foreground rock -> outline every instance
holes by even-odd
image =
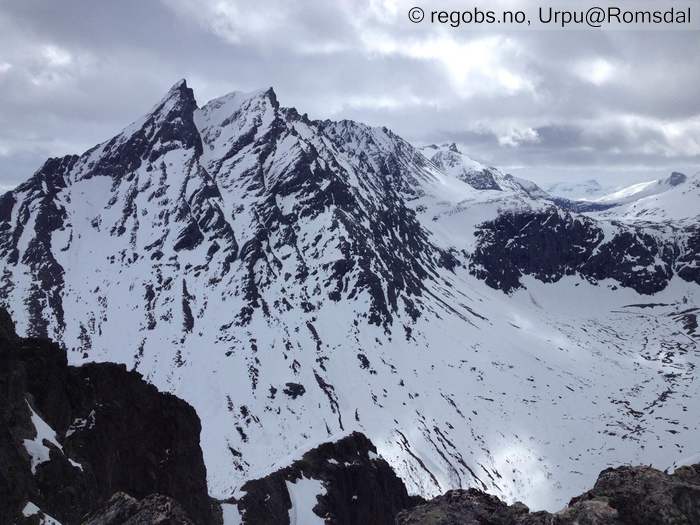
[[[385,460],[378,456],[375,446],[362,434],[355,432],[336,442],[323,444],[305,454],[297,461],[263,478],[247,482],[241,489],[244,494],[240,499],[229,501],[230,505],[235,505],[243,523],[247,525],[280,524],[304,524],[323,518],[327,524],[342,525],[360,524],[367,525],[385,525],[394,524],[396,515],[400,510],[413,507],[423,499],[409,496],[403,483]]]
[[[475,489],[451,491],[413,509],[401,512],[396,519],[399,525],[630,525],[648,524],[689,525],[700,523],[700,464],[680,468],[670,475],[649,467],[622,467],[606,470],[601,473],[593,489],[572,500],[567,508],[555,514],[544,512],[531,513],[524,504],[518,503],[508,506],[497,498]]]
[[[139,499],[158,493],[177,500],[194,524],[212,523],[212,506],[207,493],[206,473],[199,444],[200,422],[193,408],[174,396],[162,393],[144,381],[139,374],[127,371],[124,366],[106,363],[73,367],[67,366],[66,354],[55,343],[42,339],[23,339],[16,336],[13,323],[5,311],[0,309],[0,524],[42,523],[50,517],[63,525],[80,524],[85,515],[100,507],[119,491]]]
[[[105,506],[86,518],[83,525],[195,525],[176,501],[166,496],[155,494],[139,501],[126,494],[119,492],[110,499]]]

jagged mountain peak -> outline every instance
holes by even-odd
[[[472,159],[460,151],[455,143],[447,143],[439,146],[433,145],[427,147],[421,148],[421,151],[441,170],[446,172],[460,180],[464,181],[475,189],[480,190],[495,190],[500,191],[504,188],[499,184],[498,179],[503,177],[495,168],[490,168]]]
[[[209,101],[196,112],[194,119],[205,146],[204,151],[204,162],[214,175],[221,170],[221,163],[226,157],[230,158],[260,137],[266,134],[271,127],[282,127],[282,116],[276,94],[272,88],[247,92],[235,91]]]
[[[169,93],[178,90],[186,89],[188,88],[186,79],[185,78],[181,78],[174,83],[169,90]]]
[[[440,145],[436,144],[435,143],[423,146],[421,149],[426,150],[435,150],[433,151],[441,150],[445,150],[453,152],[453,153],[462,154],[455,142],[449,143],[444,143]]]
[[[172,86],[161,100],[157,103],[146,117],[152,119],[156,122],[171,121],[178,118],[190,119],[193,112],[197,109],[198,105],[193,90],[187,84],[185,79],[181,79]]]
[[[148,112],[128,126],[120,133],[120,136],[127,137],[140,130],[145,126],[157,126],[173,122],[180,119],[187,121],[191,121],[193,112],[197,109],[198,105],[193,91],[187,84],[186,79],[181,79],[172,85],[172,86],[165,94]]]
[[[173,84],[166,94],[162,98],[158,105],[159,105],[170,99],[175,99],[194,100],[194,93],[192,89],[187,85],[186,79],[182,78]]]
[[[674,172],[667,177],[631,185],[597,199],[592,202],[605,204],[607,209],[600,213],[600,217],[617,217],[629,220],[641,220],[651,222],[665,222],[671,220],[677,220],[695,222],[700,210],[700,175],[688,176],[679,172]]]
[[[153,165],[163,154],[176,149],[193,150],[198,156],[202,150],[201,140],[194,124],[194,115],[197,105],[193,90],[189,88],[184,79],[175,83],[170,89],[150,111],[126,127],[116,136],[90,149],[81,156],[74,171],[75,179],[106,175],[117,178],[124,174],[134,172],[144,165]]]

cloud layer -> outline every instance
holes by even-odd
[[[47,156],[79,152],[111,136],[150,107],[175,80],[186,76],[200,103],[229,91],[274,86],[282,103],[306,112],[313,118],[350,118],[388,127],[416,143],[455,141],[474,157],[543,182],[573,178],[606,178],[619,183],[662,176],[671,169],[700,170],[700,37],[697,31],[502,31],[409,23],[407,11],[421,0],[355,0],[291,2],[287,0],[183,0],[99,2],[23,0],[19,2],[0,1],[0,186],[10,186],[26,178]],[[464,8],[464,4],[445,0],[434,8]],[[521,9],[531,2],[501,2]]]

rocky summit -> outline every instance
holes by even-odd
[[[607,525],[671,524],[688,525],[700,523],[700,464],[680,468],[670,475],[649,467],[623,467],[607,469],[601,473],[593,489],[580,496],[573,498],[567,507],[557,513],[532,512],[522,503],[507,505],[497,498],[475,489],[451,491],[426,503],[400,513],[396,521],[398,525]]]
[[[315,120],[281,102],[273,88],[231,93],[202,104],[184,80],[178,82],[148,111],[113,136],[82,153],[49,159],[21,185],[0,197],[0,304],[12,314],[22,341],[55,340],[55,357],[12,356],[13,386],[14,440],[32,440],[31,418],[55,440],[49,461],[35,464],[38,475],[58,468],[71,480],[57,502],[44,496],[25,457],[19,482],[11,484],[41,510],[70,523],[92,503],[106,504],[118,490],[142,504],[147,486],[172,499],[196,522],[206,516],[205,473],[209,494],[222,502],[240,498],[240,488],[282,467],[318,445],[362,432],[403,482],[407,493],[429,499],[452,489],[478,488],[499,498],[554,512],[591,485],[600,471],[613,464],[651,464],[662,471],[696,453],[700,396],[697,319],[700,295],[699,176],[677,174],[581,202],[555,196],[529,181],[473,160],[454,143],[415,146],[388,129],[350,121]],[[140,435],[145,460],[130,466],[134,450],[121,448]],[[121,420],[122,409],[139,416],[132,426]],[[176,462],[162,479],[159,462]],[[285,483],[310,485],[299,478],[284,477]],[[33,375],[39,365],[57,374]],[[96,417],[100,432],[85,433]],[[199,419],[204,467],[199,462]],[[121,468],[137,469],[131,478]]]

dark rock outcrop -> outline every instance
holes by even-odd
[[[25,202],[19,202],[9,193],[5,195],[0,203],[0,216],[10,219],[13,214],[17,217],[17,228],[13,231],[4,224],[0,229],[0,258],[6,257],[7,266],[21,263],[29,266],[34,277],[29,288],[25,303],[32,335],[44,337],[48,334],[48,322],[44,310],[50,310],[53,319],[61,331],[65,328],[62,290],[64,286],[64,271],[52,249],[52,238],[55,233],[65,230],[67,219],[66,210],[56,197],[66,186],[68,176],[78,157],[70,155],[60,158],[50,158],[29,180],[17,187],[15,191],[21,192],[28,197]],[[6,268],[1,268],[0,296],[4,296],[14,287],[14,283],[7,273]],[[30,226],[34,227],[24,252],[20,253],[20,241]],[[33,224],[29,217],[34,217]]]
[[[521,502],[508,506],[497,498],[475,489],[451,491],[415,508],[401,512],[397,518],[398,525],[638,525],[690,525],[700,523],[700,464],[680,468],[670,475],[649,467],[623,467],[607,469],[601,473],[593,489],[571,500],[570,505],[558,513],[540,512],[531,513]]]
[[[409,496],[404,485],[386,461],[376,455],[376,447],[362,434],[355,432],[336,442],[326,443],[304,454],[300,460],[263,478],[247,482],[241,489],[245,494],[236,502],[246,525],[282,525],[290,523],[289,512],[293,505],[288,486],[303,480],[317,480],[324,486],[312,511],[317,515],[325,519],[326,524],[341,525],[361,524],[366,525],[393,525],[397,513],[402,509],[409,508],[424,500]]]
[[[0,523],[33,523],[33,515],[42,512],[67,525],[80,523],[84,516],[106,502],[116,492],[125,492],[140,500],[156,493],[171,497],[180,503],[195,524],[212,523],[212,505],[207,493],[206,472],[199,443],[200,422],[193,408],[173,395],[162,393],[144,381],[139,374],[115,364],[90,364],[79,367],[68,367],[65,352],[49,340],[17,337],[11,320],[5,311],[0,310]]]
[[[689,282],[700,284],[700,226],[694,226],[688,230],[688,236],[685,243],[684,248],[676,262],[676,271],[679,277]]]
[[[397,523],[404,525],[453,525],[510,524],[515,523],[518,518],[528,514],[529,510],[525,505],[518,503],[508,506],[496,497],[475,489],[466,490],[452,490],[430,501],[411,510],[403,511],[397,516]]]
[[[386,462],[377,456],[373,445],[363,434],[355,433],[334,443],[326,443],[306,453],[300,460],[263,478],[246,483],[241,489],[243,497],[226,502],[237,505],[243,524],[267,525],[290,524],[290,514],[299,517],[300,509],[294,509],[295,497],[289,492],[296,483],[312,480],[317,483],[315,506],[301,509],[302,515],[311,511],[329,525],[343,524],[398,525],[691,525],[700,523],[700,464],[678,468],[672,475],[649,467],[623,467],[607,469],[601,473],[593,489],[571,500],[568,506],[559,512],[532,512],[522,503],[506,504],[497,497],[474,488],[452,490],[427,502],[421,498],[408,495],[403,484]]]
[[[495,220],[481,224],[476,233],[478,243],[469,261],[470,272],[490,286],[509,293],[522,287],[521,276],[529,275],[543,282],[555,282],[568,275],[578,275],[592,282],[613,278],[620,286],[631,288],[642,294],[653,294],[664,289],[675,274],[685,281],[700,281],[697,269],[699,243],[697,230],[690,228],[674,232],[617,224],[613,234],[606,232],[591,218],[552,208],[547,210],[500,214]]]
[[[83,525],[195,525],[176,501],[169,497],[156,494],[147,497],[140,501],[122,492],[118,492],[108,501],[106,505],[90,515],[84,520]]]
[[[689,179],[685,174],[678,172],[673,171],[665,181],[668,185],[674,187],[684,183]]]
[[[652,524],[700,524],[700,464],[680,468],[670,475],[650,467],[624,467],[605,469],[599,476],[593,489],[570,501],[571,508],[592,502],[604,502],[617,511],[619,521],[611,523],[635,524],[639,523]]]

